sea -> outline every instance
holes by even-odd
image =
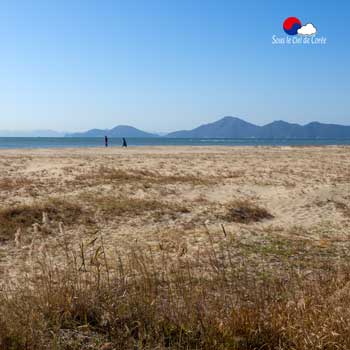
[[[160,137],[156,138],[126,138],[128,146],[314,146],[337,145],[350,145],[350,139],[257,139],[253,138],[247,139],[205,138],[173,138]],[[31,149],[44,148],[65,148],[104,147],[104,138],[82,138],[60,137],[56,138],[50,137],[0,137],[0,149],[16,149],[27,148]],[[122,143],[122,138],[109,138],[109,145],[112,147],[121,147]]]

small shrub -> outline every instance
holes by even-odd
[[[344,203],[340,202],[334,202],[336,209],[340,210],[343,214],[345,217],[349,217],[350,219],[350,207]]]
[[[148,213],[155,218],[161,219],[160,218],[165,215],[174,215],[180,213],[187,213],[190,211],[185,207],[176,203],[164,202],[156,200],[113,196],[111,195],[102,195],[82,194],[81,197],[84,201],[95,210],[99,210],[106,219],[111,219],[123,217],[134,217]]]
[[[67,224],[73,224],[86,218],[86,216],[82,216],[83,212],[82,208],[76,203],[68,202],[67,200],[57,199],[51,199],[44,202],[35,202],[31,204],[21,205],[14,206],[0,209],[0,240],[13,239],[16,230],[20,228],[24,229],[29,227],[35,223],[41,223],[43,212],[46,212],[51,220],[62,221]]]
[[[261,221],[265,219],[272,219],[273,215],[268,212],[265,208],[262,208],[251,202],[247,200],[238,200],[230,203],[227,207],[226,213],[223,218],[230,222],[236,222],[241,223],[248,224],[252,222],[257,222]]]

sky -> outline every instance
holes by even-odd
[[[175,0],[124,1],[114,0],[2,0],[0,6],[0,129],[15,130],[48,129],[63,131],[79,131],[95,128],[110,128],[120,124],[131,125],[147,131],[169,131],[192,128],[231,115],[261,125],[277,120],[282,120],[304,124],[313,121],[350,125],[350,37],[348,33],[350,14],[350,1],[293,1]],[[293,15],[305,23],[316,25],[318,37],[327,37],[326,45],[272,45],[272,36],[286,37],[282,27],[284,20]]]

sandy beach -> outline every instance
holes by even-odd
[[[187,255],[207,243],[206,229],[221,238],[223,224],[226,232],[247,237],[263,237],[272,233],[291,238],[298,234],[317,241],[349,236],[350,230],[350,147],[135,147],[127,149],[113,148],[16,150],[1,150],[1,169],[0,188],[2,219],[6,221],[0,230],[0,272],[3,278],[15,275],[27,259],[33,234],[33,225],[38,224],[38,250],[43,243],[46,251],[53,250],[59,262],[60,257],[55,247],[60,221],[64,226],[70,242],[73,246],[92,239],[97,235],[103,235],[107,249],[123,251],[124,246],[137,242],[157,249],[161,241],[165,239],[175,252],[185,245]],[[228,211],[244,203],[266,210],[268,217],[259,219],[245,217],[244,208],[233,209],[241,218],[229,218]],[[15,232],[21,228],[21,239],[20,248],[15,246]],[[43,226],[41,211],[47,213],[49,223],[45,230]]]
[[[350,147],[151,147],[68,149],[0,150],[0,311],[0,345],[4,348],[23,347],[46,349],[198,349],[250,349],[265,348],[295,349],[328,348],[328,344],[336,344],[345,349],[349,344],[349,320],[350,178]]]

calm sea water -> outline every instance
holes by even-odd
[[[350,139],[189,139],[177,139],[161,137],[157,138],[127,138],[128,146],[178,146],[182,145],[197,146],[205,145],[240,146],[274,146],[323,145],[350,145]],[[23,148],[59,148],[82,147],[104,147],[104,138],[48,138],[44,137],[30,138],[26,137],[14,138],[16,137],[8,138],[0,137],[0,148],[4,149]],[[121,146],[121,138],[110,138],[110,146]]]

